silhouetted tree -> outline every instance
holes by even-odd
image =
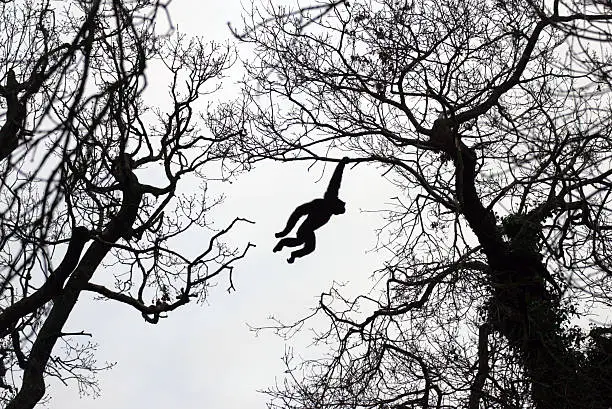
[[[206,128],[207,112],[199,113],[195,104],[202,93],[215,90],[223,73],[236,59],[229,47],[205,42],[198,38],[191,39],[159,28],[167,25],[165,3],[154,1],[91,1],[57,2],[8,1],[0,3],[0,97],[2,117],[0,131],[0,406],[13,409],[34,407],[45,394],[45,377],[76,380],[84,393],[98,393],[94,373],[99,370],[91,359],[93,345],[77,340],[85,334],[68,334],[63,328],[83,291],[126,304],[152,324],[192,299],[203,299],[212,278],[224,272],[230,276],[236,260],[243,258],[251,243],[240,249],[223,245],[222,237],[239,219],[220,231],[211,229],[205,215],[218,201],[208,199],[205,177],[226,178],[233,174],[231,134],[223,132],[217,117],[215,138]],[[149,67],[156,69],[155,91],[167,89],[169,98],[164,108],[153,108],[145,103]],[[181,253],[174,248],[176,237],[191,230],[203,244],[196,254]],[[52,351],[61,339],[65,352]],[[190,183],[181,190],[181,181],[188,179]]]
[[[252,44],[257,56],[248,67],[251,79],[242,105],[254,121],[253,133],[236,139],[251,160],[323,160],[350,155],[350,162],[372,162],[381,167],[404,192],[388,215],[388,228],[381,233],[382,247],[393,253],[377,273],[382,291],[346,300],[335,287],[321,295],[318,311],[330,319],[330,327],[317,340],[336,347],[328,360],[288,363],[288,382],[268,392],[274,397],[270,407],[320,408],[608,408],[612,400],[612,328],[607,320],[612,299],[612,150],[610,89],[612,13],[606,2],[562,1],[510,1],[358,0],[340,4],[305,27],[304,9],[298,18],[286,9],[256,10],[242,39]],[[288,324],[277,329],[291,332],[297,328]]]

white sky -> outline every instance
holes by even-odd
[[[381,256],[367,251],[377,242],[373,229],[381,225],[380,215],[360,211],[382,209],[394,194],[390,185],[375,169],[361,165],[354,169],[346,168],[340,195],[347,203],[347,213],[334,218],[317,232],[317,250],[291,265],[286,263],[288,252],[273,254],[271,250],[275,243],[274,232],[281,230],[291,212],[297,205],[321,196],[331,175],[332,167],[327,168],[321,180],[322,165],[309,170],[304,164],[268,163],[243,176],[233,184],[215,188],[213,194],[226,193],[226,201],[211,218],[220,229],[238,215],[256,221],[256,225],[240,225],[230,236],[235,244],[253,242],[257,245],[237,266],[234,273],[235,292],[227,294],[227,282],[223,278],[211,292],[207,305],[192,304],[181,308],[157,325],[146,324],[137,311],[119,303],[95,301],[87,294],[82,296],[64,330],[68,332],[84,331],[93,334],[91,341],[98,343],[97,362],[117,362],[116,368],[100,373],[101,398],[79,398],[75,383],[65,387],[55,381],[47,391],[51,395],[50,408],[133,408],[164,409],[171,408],[196,409],[264,408],[268,397],[256,391],[273,385],[276,379],[281,380],[284,369],[281,359],[287,346],[295,345],[297,354],[312,354],[304,348],[310,341],[307,336],[289,345],[269,332],[255,336],[246,325],[265,325],[270,314],[286,320],[301,318],[315,304],[320,293],[328,289],[333,281],[350,282],[344,293],[353,294],[371,288],[370,273],[380,265]],[[222,2],[192,2],[174,0],[171,9],[172,20],[184,33],[222,41],[230,36],[225,22],[231,21],[235,27],[240,27],[240,0],[226,0]],[[190,241],[207,243],[207,237],[188,237]]]

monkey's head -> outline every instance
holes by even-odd
[[[337,215],[345,213],[345,202],[339,199],[337,199],[333,201],[332,206],[332,213]]]

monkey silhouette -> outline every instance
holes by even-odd
[[[304,244],[303,248],[293,251],[288,259],[288,263],[293,263],[295,259],[311,253],[315,250],[316,242],[314,231],[327,223],[330,219],[332,215],[337,215],[345,213],[345,202],[339,199],[338,195],[343,171],[345,166],[348,162],[348,158],[344,157],[338,164],[332,176],[323,198],[318,198],[297,207],[290,216],[284,229],[280,232],[275,234],[275,237],[280,238],[286,236],[295,226],[302,216],[306,216],[306,218],[297,230],[295,238],[287,237],[280,240],[274,248],[272,252],[278,252],[284,247],[296,247]]]

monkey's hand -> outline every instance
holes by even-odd
[[[280,238],[286,236],[287,233],[283,232],[277,232],[279,233],[275,233],[275,237],[278,238]]]

